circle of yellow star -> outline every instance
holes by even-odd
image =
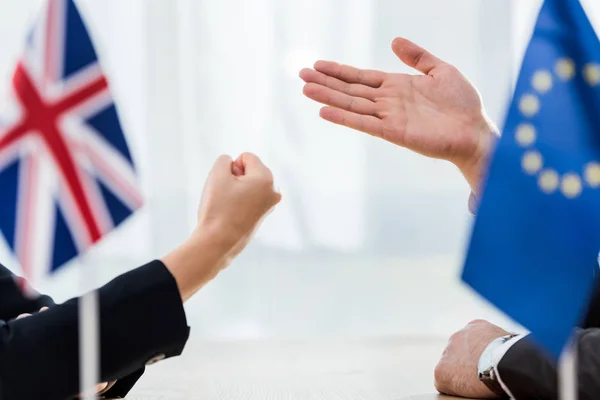
[[[521,166],[524,172],[532,176],[537,176],[537,183],[540,190],[545,193],[550,194],[560,189],[560,193],[567,199],[574,199],[581,195],[585,185],[593,189],[600,188],[600,161],[593,161],[584,166],[583,173],[567,173],[561,177],[556,170],[549,168],[544,168],[544,160],[541,153],[536,148],[531,148],[522,155]],[[549,92],[555,84],[555,78],[550,71],[543,69],[536,70],[531,79],[531,86],[534,92],[523,94],[520,98],[517,105],[520,112],[524,117],[531,118],[538,114],[541,108],[540,96]],[[596,62],[587,63],[580,69],[571,58],[561,58],[555,63],[554,72],[559,80],[566,81],[574,79],[577,73],[581,73],[583,80],[592,87],[600,86],[600,63]],[[517,126],[515,133],[515,139],[518,145],[524,148],[528,148],[536,143],[537,139],[536,127],[532,123],[524,122]]]
[[[549,71],[545,70],[539,70],[534,73],[532,80],[532,85],[534,89],[538,92],[542,94],[549,92],[553,85],[553,79],[552,75]]]
[[[576,72],[575,63],[571,59],[567,58],[562,58],[556,63],[555,67],[555,71],[559,78],[565,81],[570,80],[574,78]]]
[[[562,180],[561,185],[561,191],[565,197],[572,199],[580,195],[582,191],[582,183],[580,178],[578,174],[565,174]]]
[[[584,177],[586,182],[590,187],[595,188],[600,187],[600,164],[596,162],[592,162],[587,165],[584,172]]]
[[[516,135],[516,139],[520,146],[525,147],[532,145],[536,140],[536,131],[534,126],[530,124],[525,123],[521,124],[517,127]]]
[[[541,154],[537,151],[527,151],[524,155],[522,159],[522,167],[527,174],[533,175],[537,173],[541,169],[543,165],[543,160]]]
[[[559,182],[559,177],[557,172],[551,169],[545,169],[539,176],[538,180],[538,184],[541,190],[545,193],[550,194],[554,192],[558,188]]]
[[[519,109],[523,115],[528,117],[532,117],[538,113],[540,109],[540,103],[538,97],[534,95],[530,94],[526,94],[521,97],[519,104]]]
[[[584,78],[588,84],[589,84],[593,87],[600,85],[600,65],[593,63],[589,63],[584,66],[583,73]]]

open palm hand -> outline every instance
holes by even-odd
[[[392,44],[393,51],[405,64],[420,71],[424,75],[413,75],[372,70],[363,70],[329,61],[317,61],[312,69],[303,69],[299,75],[306,83],[303,91],[306,96],[327,106],[322,108],[320,114],[325,120],[370,134],[427,156],[451,161],[465,172],[486,157],[491,146],[494,128],[486,116],[479,93],[471,83],[453,66],[444,62],[408,40],[397,37]]]

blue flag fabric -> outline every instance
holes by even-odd
[[[600,43],[591,24],[578,0],[546,0],[540,12],[532,38],[527,50],[501,139],[497,145],[486,182],[463,271],[463,280],[501,310],[531,331],[533,337],[554,356],[558,356],[569,339],[573,329],[582,321],[591,298],[600,244]]]

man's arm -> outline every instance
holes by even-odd
[[[498,375],[505,389],[517,399],[558,399],[557,365],[554,361],[528,337],[524,337],[507,348],[499,359],[496,369]],[[580,394],[579,395],[580,400],[600,398],[600,350],[600,282],[598,282],[586,317],[578,334],[578,352],[577,356]]]
[[[497,369],[502,382],[514,397],[519,400],[533,399],[540,400],[559,400],[559,395],[556,363],[541,350],[534,341],[526,337],[513,345],[504,356],[498,365]],[[595,400],[600,398],[600,341],[600,329],[596,328],[581,330],[578,340],[577,366],[579,379],[579,400]]]
[[[436,388],[442,393],[471,398],[499,398],[495,393],[480,381],[478,373],[491,367],[494,373],[490,375],[508,395],[519,400],[528,399],[553,400],[558,398],[557,375],[556,363],[526,335],[520,335],[500,345],[496,339],[510,335],[507,331],[486,321],[477,320],[470,323],[452,336],[434,372]],[[598,328],[598,311],[600,307],[600,283],[596,288],[596,292],[584,323],[578,333],[578,365],[580,400],[600,399],[600,382],[597,378],[600,373],[600,328]]]

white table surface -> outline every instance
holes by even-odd
[[[445,340],[383,338],[364,340],[256,341],[209,343],[190,343],[181,357],[163,361],[149,367],[145,375],[129,396],[129,400],[289,400],[438,400],[450,398],[434,394],[432,371],[445,345]]]

